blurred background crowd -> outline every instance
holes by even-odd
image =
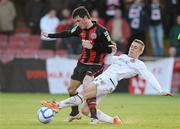
[[[52,33],[59,32],[67,29],[71,29],[74,25],[71,17],[71,13],[73,9],[79,6],[85,6],[91,14],[93,20],[106,27],[110,33],[111,37],[117,44],[119,52],[126,53],[131,42],[135,37],[145,42],[146,46],[146,49],[143,55],[146,56],[160,57],[169,56],[180,56],[180,42],[177,37],[180,33],[180,0],[0,0],[0,53],[4,51],[8,53],[15,52],[18,56],[18,52],[24,55],[26,54],[21,51],[32,53],[38,50],[49,50],[56,52],[76,55],[81,53],[81,41],[79,38],[75,37],[53,40],[49,40],[41,39],[40,34],[43,31]]]

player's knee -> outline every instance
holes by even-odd
[[[84,107],[81,109],[81,113],[84,115],[88,116],[89,115],[89,111],[88,107]]]
[[[95,77],[91,76],[86,75],[82,83],[83,83],[83,88],[89,87],[88,86],[90,83],[94,78]]]

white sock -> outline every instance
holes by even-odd
[[[100,110],[98,108],[97,112],[97,116],[99,120],[104,122],[111,123],[112,125],[113,121],[113,118],[110,116],[104,113]]]
[[[72,106],[76,106],[82,104],[84,101],[84,99],[82,95],[80,94],[73,96],[66,99],[62,101],[56,103],[59,104],[60,108],[63,108]]]
[[[110,116],[102,112],[101,110],[97,109],[97,114],[98,120],[102,121],[103,122],[111,123],[112,125],[113,121],[113,118]],[[88,115],[90,118],[90,113]]]

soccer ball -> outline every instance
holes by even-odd
[[[41,107],[38,111],[37,113],[38,119],[40,122],[45,124],[48,123],[53,120],[55,113],[54,115],[54,111],[50,108],[46,107]]]

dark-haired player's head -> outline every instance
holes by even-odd
[[[86,17],[90,19],[90,15],[88,11],[84,6],[81,6],[73,10],[72,15],[73,19],[77,17],[83,18]]]
[[[85,7],[81,6],[73,10],[72,15],[74,21],[76,25],[77,25],[82,28],[82,29],[87,28],[88,24],[91,22],[91,18],[89,13],[87,9]]]

